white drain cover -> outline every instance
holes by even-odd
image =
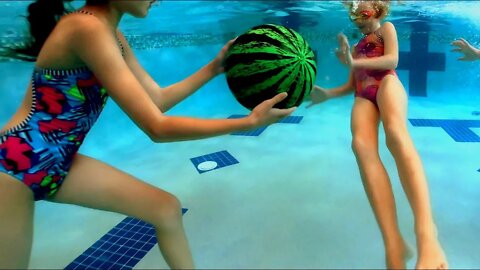
[[[219,165],[214,161],[206,161],[199,164],[198,164],[197,168],[202,171],[206,171],[214,169]]]

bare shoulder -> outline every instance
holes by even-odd
[[[76,53],[76,47],[80,44],[84,44],[92,40],[99,38],[105,38],[108,34],[109,30],[107,26],[97,18],[84,14],[67,14],[57,24],[54,29],[45,42],[38,56],[37,61],[39,66],[53,68],[70,68],[84,65],[83,62]]]
[[[60,31],[64,33],[72,36],[86,34],[93,36],[110,32],[107,25],[95,16],[86,14],[78,13],[74,13],[67,15],[60,20],[56,28]]]
[[[396,32],[396,31],[395,27],[393,23],[386,21],[388,22],[386,22],[381,26],[380,31],[383,34],[391,33]]]
[[[59,43],[62,39],[64,44],[71,48],[76,47],[79,43],[84,44],[97,39],[102,39],[114,36],[114,32],[109,28],[107,24],[95,16],[82,13],[70,13],[72,14],[65,15],[58,23],[51,35],[51,39],[56,39]]]

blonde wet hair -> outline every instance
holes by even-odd
[[[377,13],[375,17],[379,19],[382,19],[389,15],[391,1],[389,0],[343,0],[343,4],[348,8],[350,12],[356,12],[360,3],[365,2],[369,3],[372,7]]]

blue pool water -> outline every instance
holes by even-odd
[[[198,268],[339,268],[384,268],[382,241],[364,191],[351,148],[350,115],[353,97],[347,95],[307,110],[303,104],[295,113],[293,123],[279,123],[262,130],[195,141],[153,144],[111,100],[79,152],[105,162],[176,195],[185,209],[184,223]],[[462,36],[476,45],[480,45],[480,1],[404,1],[393,5],[390,20],[396,25],[401,53],[398,74],[409,94],[409,130],[423,161],[430,188],[432,205],[442,243],[452,268],[480,268],[478,249],[480,241],[480,112],[480,62],[458,62],[458,55],[451,52],[450,42]],[[335,58],[336,34],[344,31],[352,43],[359,38],[340,1],[164,1],[144,19],[125,18],[121,27],[143,66],[161,86],[165,86],[183,79],[211,60],[227,41],[251,27],[263,23],[279,23],[298,30],[318,54],[317,85],[332,87],[345,83],[348,72]],[[118,214],[41,201],[36,204],[34,241],[30,268],[62,269],[75,262],[82,266],[106,267],[109,258],[121,258],[127,268],[152,269],[167,267],[156,247],[140,252],[114,253],[85,253],[115,228],[123,228],[126,217]],[[224,76],[219,76],[167,114],[211,118],[226,118],[249,114],[236,101],[228,89]],[[4,125],[20,105],[34,64],[4,60],[0,64],[0,126]],[[385,137],[380,133],[380,154],[391,179],[397,202],[400,228],[409,242],[414,243],[412,214],[398,179],[395,163],[384,143]],[[0,6],[1,41],[21,39],[25,25],[21,17],[29,1],[1,1]],[[200,171],[196,167],[204,157],[212,157],[221,167],[214,170]],[[133,243],[145,247],[138,239]],[[83,1],[73,1],[75,7]],[[415,259],[407,265],[413,268]]]

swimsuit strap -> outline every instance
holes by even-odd
[[[367,37],[373,34],[374,35],[383,43],[383,38],[381,34],[380,35],[379,31],[381,27],[372,32],[364,36]]]
[[[80,13],[90,15],[95,16],[95,14],[91,12],[86,10],[80,9],[81,10],[76,10],[72,12],[68,12],[71,13]]]
[[[378,31],[378,30],[372,33],[375,34],[375,35],[383,44],[383,40],[384,41],[382,36],[381,35]]]

